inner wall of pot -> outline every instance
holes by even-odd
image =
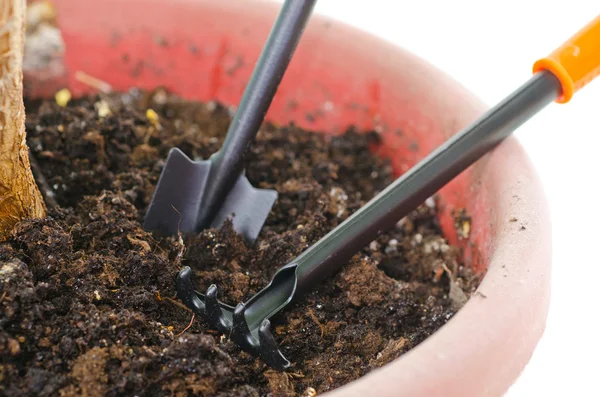
[[[217,100],[230,106],[238,103],[278,11],[279,4],[267,2],[244,2],[232,0],[172,0],[166,8],[162,0],[105,0],[101,2],[90,0],[54,0],[58,22],[66,49],[62,57],[64,69],[52,75],[38,71],[26,77],[26,96],[45,96],[67,86],[76,97],[95,91],[90,85],[82,83],[81,72],[110,84],[113,90],[124,91],[134,87],[145,89],[164,87],[188,99],[204,101]],[[483,108],[478,101],[444,74],[419,58],[380,39],[336,21],[315,15],[311,20],[267,115],[267,120],[281,124],[293,122],[304,128],[328,134],[341,134],[351,125],[360,130],[375,130],[382,136],[383,145],[377,150],[380,155],[390,158],[396,175],[406,171],[450,136],[476,118]],[[487,195],[480,165],[475,165],[444,187],[437,196],[440,224],[447,238],[463,249],[465,263],[480,273],[486,270],[491,251],[494,198]]]

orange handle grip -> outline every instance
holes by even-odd
[[[560,81],[562,88],[562,94],[557,100],[558,103],[566,103],[572,98],[573,94],[591,81],[600,74],[600,14],[592,21],[568,40],[550,54],[549,56],[536,61],[533,67],[533,72],[536,73],[542,70],[547,70],[554,74]]]

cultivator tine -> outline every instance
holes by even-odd
[[[235,341],[241,348],[255,355],[260,356],[262,348],[256,338],[254,338],[253,334],[249,327],[245,317],[246,305],[240,303],[235,308],[233,316],[233,325],[231,331],[231,339]]]
[[[186,267],[178,273],[176,280],[176,284],[177,294],[179,298],[187,306],[195,312],[200,313],[205,313],[205,303],[200,299],[198,295],[195,291],[192,284],[191,279],[191,268]]]
[[[236,307],[234,311],[233,316],[232,335],[242,337],[247,339],[247,336],[251,336],[251,332],[246,321],[245,315],[246,307],[243,303],[239,303]]]
[[[217,286],[213,284],[208,289],[205,296],[205,316],[211,324],[212,324],[220,331],[224,333],[228,332],[231,326],[230,322],[226,318],[223,311],[221,306],[217,299],[218,295],[218,290]]]
[[[280,351],[270,329],[271,324],[269,320],[264,320],[259,328],[259,342],[261,349],[261,357],[267,364],[276,369],[282,371],[291,366],[291,364]]]

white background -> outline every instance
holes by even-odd
[[[598,289],[600,284],[599,233],[600,215],[597,199],[600,165],[599,141],[600,127],[600,79],[580,91],[567,105],[552,104],[515,133],[528,152],[543,182],[550,205],[553,225],[553,278],[552,302],[546,331],[529,365],[508,393],[507,397],[556,395],[571,396],[600,396],[600,338]],[[415,0],[320,0],[315,10],[368,31],[395,43],[419,55],[451,75],[491,107],[530,77],[532,62],[548,53],[600,13],[600,2],[579,0],[564,1],[532,0],[474,1],[463,0],[437,1]]]

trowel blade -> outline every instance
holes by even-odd
[[[209,178],[210,170],[213,163],[209,160],[203,161],[193,161],[179,149],[173,147],[169,154],[162,172],[153,197],[146,214],[143,226],[145,230],[154,231],[162,235],[173,235],[179,233],[190,233],[199,232],[196,228],[200,208],[204,191]],[[254,188],[242,173],[227,195],[213,221],[211,227],[221,227],[227,218],[231,218],[234,229],[248,240],[252,242],[257,238],[272,207],[278,196],[276,191]]]
[[[173,235],[179,232],[186,233],[195,231],[200,202],[210,173],[211,161],[193,161],[179,149],[173,148],[169,153],[151,202],[146,214],[143,226],[145,230],[154,231],[164,235]]]
[[[219,227],[224,223],[227,218],[231,218],[234,229],[245,237],[249,241],[253,242],[258,236],[278,196],[276,190],[260,189],[256,188],[251,185],[246,176],[242,174],[236,182],[225,199],[219,211],[211,224],[212,227]]]

